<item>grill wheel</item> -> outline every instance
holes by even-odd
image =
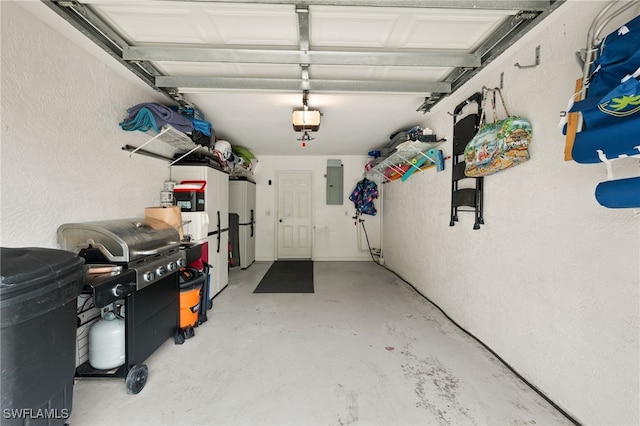
[[[148,375],[148,367],[144,364],[135,364],[129,371],[126,377],[125,383],[128,394],[138,394],[144,387],[146,383]]]

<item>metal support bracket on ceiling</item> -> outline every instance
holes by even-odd
[[[305,54],[310,50],[309,33],[309,10],[307,6],[302,5],[296,7],[295,11],[298,18],[299,46],[301,53]],[[309,81],[309,63],[300,63],[301,69],[301,84],[303,92],[308,92],[310,88]]]
[[[478,67],[482,64],[480,57],[475,54],[447,52],[436,53],[402,52],[379,52],[375,51],[361,52],[342,50],[304,51],[302,47],[298,50],[248,49],[233,49],[198,47],[174,47],[130,46],[124,48],[122,55],[125,60],[179,62],[209,62],[232,63],[271,63],[321,65],[357,65],[380,66],[416,66],[439,67]]]
[[[299,49],[304,52],[308,52],[310,47],[309,40],[309,10],[307,6],[297,6],[295,10],[298,18],[299,38]]]
[[[421,112],[425,114],[430,111],[433,106],[441,99],[441,94],[439,93],[433,93],[429,96],[425,97],[425,101],[416,109],[416,112]]]
[[[301,86],[303,91],[309,91],[310,89],[309,76],[309,65],[307,64],[302,64],[301,67]]]
[[[297,91],[304,90],[302,79],[245,78],[211,77],[193,76],[158,76],[155,83],[159,87],[180,87],[182,93],[190,93],[192,87],[194,92],[209,88],[217,89],[262,90],[266,89],[280,91]],[[450,93],[452,84],[445,82],[398,81],[388,80],[330,80],[310,79],[308,82],[310,91],[371,92],[404,93]]]
[[[522,65],[519,63],[515,63],[514,66],[520,69],[530,68],[534,68],[540,65],[540,45],[538,45],[535,50],[535,63],[530,65]]]

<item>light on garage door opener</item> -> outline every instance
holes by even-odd
[[[301,138],[296,139],[302,142],[302,147],[306,146],[306,142],[315,139],[309,136],[308,132],[318,131],[320,123],[321,114],[319,110],[309,109],[308,104],[308,90],[303,90],[303,107],[300,109],[293,110],[292,121],[294,131],[299,132],[304,132]]]

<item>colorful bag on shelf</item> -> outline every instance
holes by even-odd
[[[526,118],[510,115],[504,102],[499,88],[485,90],[483,97],[483,105],[489,97],[491,99],[494,123],[486,123],[486,110],[484,106],[479,131],[466,146],[464,152],[465,164],[465,175],[469,177],[478,177],[487,176],[529,160],[530,156],[528,149],[530,143],[532,132],[531,124]],[[507,119],[497,120],[495,93],[499,94]]]

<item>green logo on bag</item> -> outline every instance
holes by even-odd
[[[598,105],[598,109],[604,113],[616,117],[625,117],[634,114],[640,110],[640,95],[636,96],[627,96],[617,97]]]

